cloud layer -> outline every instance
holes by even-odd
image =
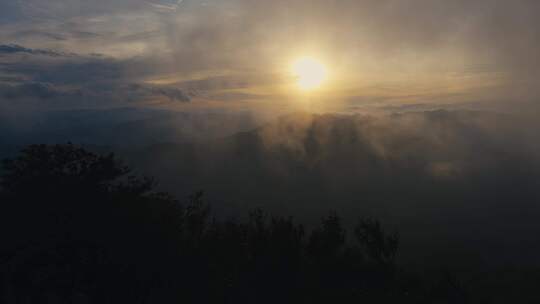
[[[0,100],[5,104],[10,104],[15,108],[19,105],[33,105],[43,109],[59,107],[63,108],[120,106],[128,104],[135,105],[149,101],[178,102],[190,102],[190,96],[181,89],[173,85],[152,85],[144,82],[144,62],[135,60],[125,60],[96,55],[81,55],[45,49],[32,49],[16,45],[0,45]],[[44,100],[51,101],[44,104]]]
[[[25,81],[51,86],[63,85],[78,86],[83,93],[118,94],[101,99],[120,99],[130,96],[135,99],[131,84],[152,85],[144,90],[140,99],[150,99],[155,95],[174,101],[185,101],[194,94],[184,84],[205,83],[196,93],[207,98],[268,95],[283,99],[291,92],[281,88],[291,82],[287,77],[287,64],[296,56],[307,53],[319,56],[328,64],[333,74],[330,98],[346,100],[346,104],[357,106],[376,101],[394,106],[412,102],[409,96],[418,96],[414,103],[427,103],[442,99],[446,103],[478,102],[535,104],[539,94],[537,82],[540,64],[537,58],[540,51],[540,4],[533,0],[504,1],[500,0],[457,1],[431,0],[362,0],[316,1],[298,0],[289,1],[207,0],[123,0],[107,1],[53,0],[46,3],[37,0],[19,1],[10,0],[0,3],[0,19],[3,25],[0,31],[1,81],[23,77]],[[41,70],[29,64],[39,61]]]

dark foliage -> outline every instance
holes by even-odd
[[[183,204],[166,194],[154,192],[152,179],[134,177],[113,155],[99,156],[73,145],[37,146],[26,147],[17,158],[4,162],[0,196],[0,226],[1,230],[0,265],[0,302],[5,303],[343,303],[368,301],[382,303],[467,303],[467,294],[457,280],[449,277],[431,287],[399,270],[395,260],[399,242],[398,234],[387,234],[378,221],[370,219],[360,220],[354,232],[354,242],[347,242],[348,237],[339,217],[335,213],[323,218],[320,225],[309,233],[291,218],[273,217],[260,210],[251,212],[247,221],[214,219],[200,192]]]

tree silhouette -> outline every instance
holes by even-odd
[[[35,145],[24,149],[18,157],[4,162],[0,185],[0,235],[2,242],[0,252],[0,302],[7,303],[314,303],[371,301],[381,303],[429,303],[430,299],[462,299],[452,284],[437,285],[430,292],[402,278],[395,261],[399,243],[398,234],[387,234],[378,220],[362,219],[354,230],[355,244],[349,244],[340,218],[335,212],[322,219],[321,224],[310,232],[289,217],[273,217],[258,209],[251,212],[247,221],[221,220],[214,217],[201,192],[195,193],[183,204],[166,193],[155,192],[153,179],[135,176],[112,155],[97,155],[73,144],[61,145]]]
[[[5,286],[15,286],[5,293],[18,301],[41,301],[45,298],[54,298],[57,303],[71,302],[74,297],[89,298],[91,293],[93,300],[106,302],[115,299],[127,299],[121,294],[137,283],[133,275],[146,270],[143,263],[138,263],[142,258],[150,260],[156,258],[149,249],[165,252],[170,252],[175,243],[165,241],[175,225],[170,222],[176,211],[175,201],[165,195],[152,193],[153,181],[147,178],[139,178],[129,175],[130,170],[115,159],[114,155],[99,156],[73,144],[52,146],[36,145],[25,148],[17,158],[4,161],[1,182],[1,218],[3,246],[1,252],[3,264],[10,274]],[[164,258],[151,261],[152,267],[161,266]],[[37,279],[44,279],[44,284],[34,284]]]
[[[385,233],[380,222],[375,219],[361,219],[356,227],[354,231],[357,240],[366,253],[369,258],[379,264],[393,265],[395,262],[395,258],[398,250],[399,240],[399,235],[396,233],[389,235]]]
[[[308,253],[316,259],[321,261],[333,259],[337,256],[344,245],[345,239],[345,231],[341,224],[341,219],[334,213],[323,219],[320,227],[316,228],[312,233],[309,240],[308,249]]]

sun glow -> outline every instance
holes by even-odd
[[[310,57],[302,57],[294,62],[292,66],[292,74],[296,77],[299,88],[303,90],[312,90],[320,87],[327,78],[327,72],[326,68],[322,63],[315,59]]]

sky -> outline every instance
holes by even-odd
[[[167,108],[173,110],[206,109],[249,109],[265,111],[295,111],[301,109],[338,112],[350,112],[366,110],[411,110],[445,107],[462,107],[525,112],[539,109],[540,2],[533,0],[286,0],[262,1],[246,0],[0,0],[0,109],[30,111],[56,109],[109,108],[130,106]],[[296,59],[308,56],[317,60],[326,67],[329,76],[321,86],[309,92],[300,91],[290,67]]]

